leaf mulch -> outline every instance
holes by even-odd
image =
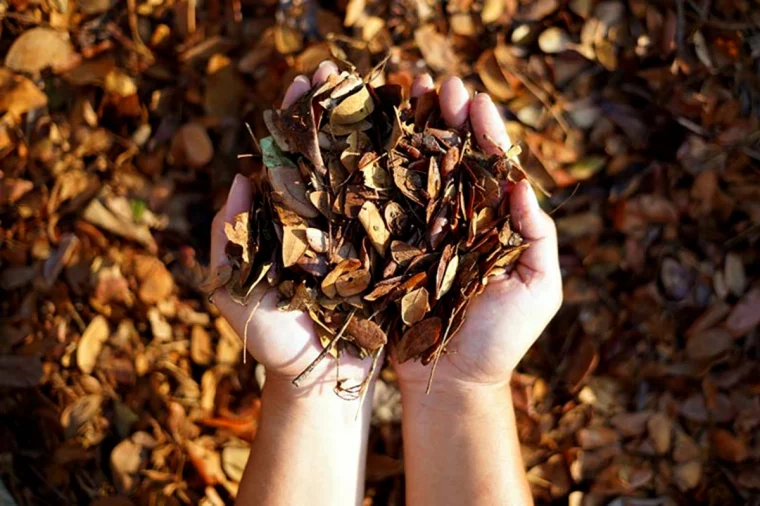
[[[760,22],[756,1],[705,2],[456,0],[443,3],[421,0],[350,0],[329,11],[319,2],[190,1],[0,0],[0,290],[0,496],[2,504],[226,504],[233,499],[257,424],[263,369],[242,358],[242,342],[204,296],[210,222],[237,171],[261,181],[269,156],[279,156],[266,121],[289,81],[329,58],[352,62],[362,77],[388,57],[379,74],[359,86],[372,100],[359,97],[326,125],[342,143],[324,168],[348,177],[346,185],[324,189],[332,204],[293,191],[290,178],[271,179],[297,215],[275,221],[292,249],[275,261],[324,274],[318,288],[329,299],[350,299],[367,281],[368,268],[373,289],[435,251],[419,270],[436,278],[398,293],[400,301],[384,306],[396,330],[431,325],[448,276],[469,263],[455,245],[505,215],[466,207],[457,238],[437,237],[433,225],[447,193],[442,157],[424,138],[425,122],[415,122],[398,152],[420,165],[411,175],[392,168],[376,124],[359,116],[383,114],[395,124],[394,95],[372,96],[378,89],[400,90],[406,98],[414,75],[429,70],[437,80],[459,74],[472,91],[488,91],[502,109],[527,174],[547,172],[554,192],[542,202],[557,221],[566,298],[562,310],[521,364],[512,385],[525,464],[537,504],[638,506],[704,504],[760,504],[759,260],[760,173]],[[366,505],[403,505],[399,394],[392,370],[383,370],[375,393]],[[361,246],[358,251],[331,247],[337,230]],[[339,213],[350,226],[324,229],[330,213]],[[406,231],[402,218],[411,211],[420,226]],[[412,358],[430,349],[411,345],[401,350]],[[245,261],[258,269],[266,262],[255,254]],[[252,224],[240,221],[230,228],[234,235]],[[360,157],[369,145],[378,157]],[[353,315],[368,316],[363,302]],[[265,154],[258,152],[245,123]]]

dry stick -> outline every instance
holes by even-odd
[[[342,336],[355,313],[357,309],[353,309],[347,318],[340,330],[324,348],[316,358],[308,365],[306,369],[297,376],[292,382],[294,386],[299,387],[302,381],[307,378],[332,349]]]
[[[514,66],[497,60],[497,64],[513,74],[544,106],[555,119],[567,136],[571,130],[570,126],[562,115],[555,110],[555,106],[559,103],[562,98],[552,87],[549,92],[536,85],[530,77]],[[554,105],[550,104],[550,99],[554,101]]]
[[[248,331],[249,325],[253,317],[257,310],[260,306],[266,293],[265,290],[262,295],[254,306],[245,323],[244,330],[244,336],[243,363],[246,364],[247,354],[247,347]]]
[[[426,395],[430,393],[434,376],[440,356],[447,343],[447,338],[450,331],[453,320],[456,313],[451,315],[447,327],[443,336],[441,340],[441,346],[436,350],[434,359],[433,363],[429,377],[426,389]]]
[[[355,416],[355,420],[357,420],[362,408],[364,400],[373,376],[375,373],[380,356],[385,345],[383,345],[376,351],[372,361],[372,363],[367,376],[362,382],[359,394],[357,410]]]

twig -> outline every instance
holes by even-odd
[[[294,386],[299,387],[302,381],[307,378],[332,349],[337,343],[342,336],[355,313],[357,309],[353,309],[347,318],[340,330],[324,348],[316,358],[308,365],[306,369],[297,376],[292,382]]]
[[[245,323],[244,330],[244,335],[243,339],[244,343],[243,356],[243,362],[245,365],[246,361],[247,353],[246,354],[247,349],[248,329],[253,317],[257,310],[260,306],[263,300],[266,295],[266,291],[264,291],[259,299],[254,306]]]
[[[355,416],[355,420],[357,419],[361,411],[365,397],[371,383],[372,378],[374,375],[377,368],[378,361],[384,347],[384,344],[376,351],[372,361],[372,363],[367,376],[362,382],[359,393],[357,410]]]
[[[256,138],[249,123],[245,121],[245,125],[254,145],[255,145],[257,150],[261,155],[262,151],[260,144]]]
[[[426,389],[426,395],[430,393],[432,388],[432,384],[434,376],[440,356],[444,349],[447,343],[447,338],[451,328],[456,313],[453,313],[450,318],[448,324],[441,341],[441,344],[436,351],[433,363],[429,377]]]
[[[153,54],[150,50],[144,43],[139,33],[137,12],[136,11],[136,0],[127,0],[128,14],[128,22],[136,50],[146,58],[151,63],[155,62],[155,58]]]
[[[552,215],[561,208],[571,199],[574,197],[578,189],[579,189],[580,183],[576,183],[575,187],[569,196],[566,198],[558,205],[547,214]]]

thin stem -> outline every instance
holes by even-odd
[[[316,358],[308,365],[306,369],[297,376],[292,382],[293,386],[300,387],[302,381],[306,379],[333,348],[342,336],[355,313],[357,309],[353,309],[347,318],[340,330],[324,348]]]

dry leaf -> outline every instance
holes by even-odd
[[[267,173],[277,201],[303,218],[313,218],[318,216],[318,210],[312,203],[307,196],[306,187],[297,168],[283,166],[275,168],[268,168]]]
[[[354,93],[348,96],[334,108],[330,117],[331,124],[344,125],[356,123],[363,120],[374,111],[374,103],[366,86],[362,86]]]
[[[98,315],[92,320],[83,333],[77,345],[77,363],[81,371],[89,375],[94,369],[104,344],[108,339],[110,335],[110,330],[107,320],[102,315]]]
[[[424,320],[413,326],[405,332],[395,349],[396,360],[401,364],[411,359],[415,359],[419,357],[426,351],[438,342],[441,335],[442,327],[441,319],[437,317],[433,317]]]
[[[60,69],[70,65],[76,53],[69,39],[68,33],[43,27],[36,27],[23,32],[11,45],[5,58],[5,66],[15,71],[36,74],[46,68],[51,67],[55,70]]]
[[[366,201],[362,206],[358,216],[361,223],[368,235],[373,246],[380,255],[384,255],[390,241],[390,233],[387,228],[385,222],[376,205],[371,201]]]
[[[321,284],[321,290],[328,298],[334,298],[338,294],[337,289],[337,285],[338,279],[345,275],[358,270],[362,267],[362,263],[356,259],[345,259],[336,265],[336,266],[331,272],[326,275]]]
[[[428,310],[429,293],[423,286],[403,296],[401,300],[401,316],[404,323],[410,326],[422,320]]]
[[[376,351],[386,344],[387,338],[385,334],[377,324],[367,319],[356,318],[352,318],[346,329],[346,333],[352,337],[359,346],[369,351]]]

